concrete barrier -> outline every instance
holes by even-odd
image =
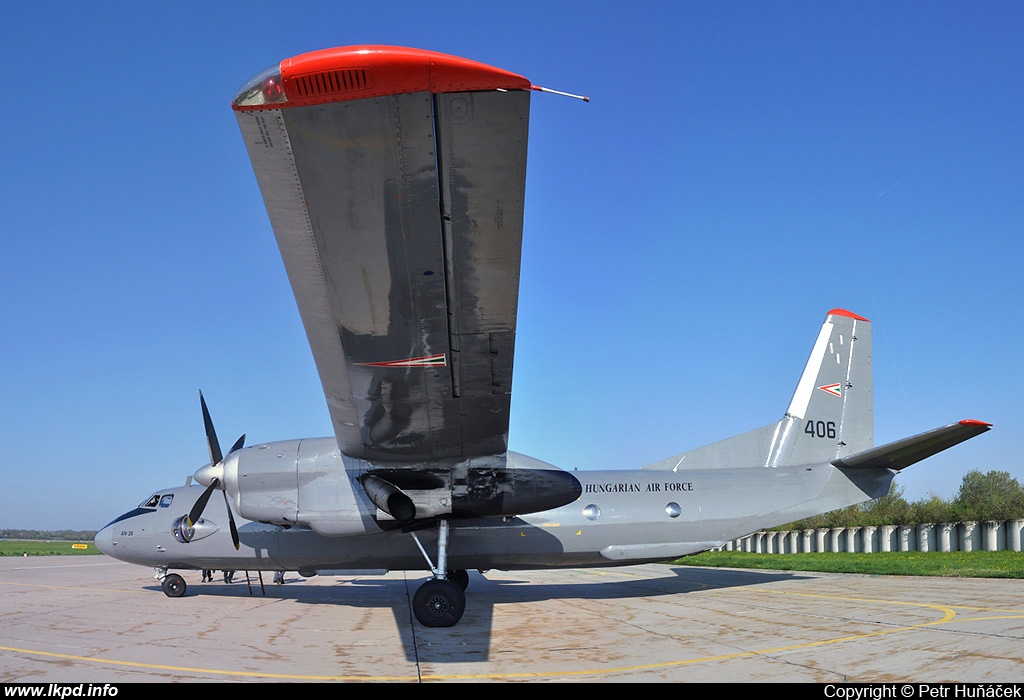
[[[938,551],[948,552],[951,551],[957,551],[958,547],[953,546],[960,543],[955,537],[956,529],[956,524],[952,523],[941,523],[936,526],[938,531],[937,536],[937,543]]]
[[[918,551],[925,552],[936,551],[935,531],[936,527],[934,524],[921,524],[917,526],[917,547]]]
[[[877,532],[878,528],[875,526],[863,526],[862,531],[861,550],[865,553],[871,553],[875,551],[876,545]]]
[[[1009,551],[1020,552],[1024,535],[1024,520],[936,523],[894,526],[890,525],[823,528],[788,531],[760,531],[727,543],[719,550],[775,554],[788,553],[835,552],[861,553],[919,551],[923,552],[982,551]]]
[[[889,525],[885,525],[881,527],[880,542],[880,551],[887,552],[897,551],[898,548],[894,547],[895,538],[894,534],[896,530],[895,526]]]
[[[1024,520],[1011,520],[1006,522],[1007,534],[1007,543],[1006,548],[1010,551],[1021,551],[1021,542],[1024,537]]]
[[[971,521],[959,524],[960,530],[960,550],[968,552],[979,550],[979,536],[976,522]]]

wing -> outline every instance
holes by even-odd
[[[289,59],[250,80],[233,104],[295,296],[323,387],[338,444],[344,453],[365,459],[420,460],[502,453],[507,443],[523,215],[530,84],[526,78],[485,65],[438,53],[393,47],[363,46],[319,51]]]

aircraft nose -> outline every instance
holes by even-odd
[[[98,531],[94,539],[95,544],[98,549],[105,554],[112,556],[114,547],[112,530],[111,526],[107,526]]]

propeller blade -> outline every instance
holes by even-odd
[[[200,395],[205,429],[211,461],[211,465],[217,465],[223,460],[223,456],[208,409],[201,391]]]
[[[188,527],[193,527],[199,520],[204,510],[213,491],[218,487],[220,483],[218,479],[214,479],[211,483],[196,501],[188,515],[187,523]]]
[[[229,526],[233,544],[235,549],[239,550],[240,545],[238,531],[232,514],[232,510],[229,503],[226,490],[223,493],[229,521]]]
[[[200,390],[200,397],[205,429],[212,467],[222,463],[224,457],[204,398]],[[188,524],[191,528],[198,520],[206,506],[212,491],[219,487],[221,483],[219,479],[214,478],[208,487],[196,502],[188,517]],[[229,525],[233,546],[238,551],[240,547],[240,540],[226,491],[222,490],[229,521]],[[230,454],[243,448],[245,440],[245,433],[234,444],[227,454]]]

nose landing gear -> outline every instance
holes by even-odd
[[[160,579],[162,589],[165,595],[172,598],[182,597],[186,593],[187,586],[183,577],[175,573],[168,574],[165,569],[158,569],[155,578]]]

